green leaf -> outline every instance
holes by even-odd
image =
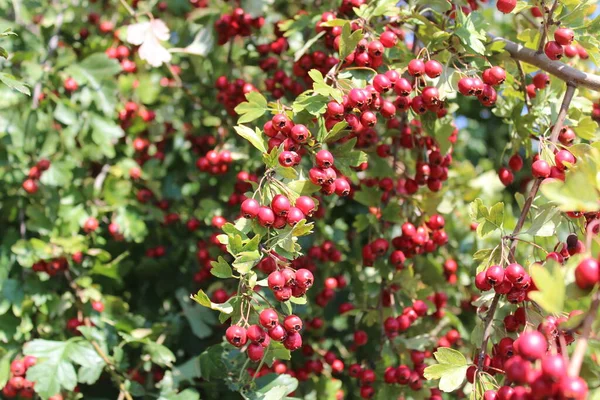
[[[118,139],[124,136],[124,132],[122,128],[113,121],[96,114],[92,114],[90,121],[90,125],[92,129],[91,139],[98,145],[98,149],[106,156],[112,158],[116,155],[114,147]]]
[[[75,369],[70,360],[70,341],[53,341],[40,339],[36,339],[28,343],[24,346],[24,354],[35,356],[39,361],[27,371],[27,379],[31,381],[35,382],[35,391],[45,399],[56,394],[63,390],[72,391],[75,387],[77,383],[77,377]]]
[[[286,185],[289,189],[293,191],[299,195],[309,195],[316,192],[320,190],[319,186],[314,184],[308,180],[296,180],[288,183]]]
[[[425,368],[424,373],[424,377],[428,380],[433,380],[440,379],[439,385],[439,389],[445,392],[451,392],[457,389],[464,382],[469,364],[463,354],[456,350],[449,348],[438,348],[434,355],[438,363]]]
[[[90,84],[95,89],[100,86],[100,80],[111,78],[118,73],[122,72],[122,68],[117,60],[111,59],[103,52],[98,52],[89,56],[80,63],[69,66],[65,71],[66,74],[71,76],[80,84]]]
[[[255,91],[251,91],[245,95],[247,101],[239,104],[235,109],[235,111],[240,117],[238,120],[238,124],[248,123],[257,119],[264,115],[269,109],[267,105],[267,100],[259,92]]]
[[[399,203],[388,203],[383,209],[381,215],[381,219],[385,221],[398,223],[403,222],[405,219],[401,213],[402,209]]]
[[[537,290],[529,293],[529,297],[548,313],[553,314],[558,314],[564,311],[564,303],[566,295],[566,290],[564,274],[560,265],[552,260],[546,262],[544,266],[537,264],[533,264],[530,269],[530,273],[536,286]]]
[[[470,204],[470,215],[472,220],[478,223],[477,231],[479,236],[483,237],[497,230],[501,231],[504,217],[504,203],[502,202],[496,203],[490,210],[483,204],[482,200],[478,198]]]
[[[349,124],[345,121],[341,121],[337,123],[334,126],[327,134],[324,138],[323,141],[327,143],[333,142],[338,140],[345,136],[348,132],[344,130],[348,125]]]
[[[265,353],[265,362],[270,368],[275,360],[291,360],[291,355],[290,351],[285,348],[282,344],[278,342],[272,341],[267,349]]]
[[[313,81],[313,89],[315,93],[320,94],[327,98],[332,97],[339,103],[342,103],[343,99],[343,95],[341,90],[332,87],[325,83],[324,78],[321,72],[315,69],[313,69],[308,72],[308,74]]]
[[[211,302],[209,298],[203,290],[199,290],[196,294],[191,296],[191,299],[195,301],[199,304],[211,309],[215,310],[220,311],[227,314],[233,312],[233,306],[228,302],[221,304]]]
[[[222,258],[224,257],[219,256],[217,261],[212,261],[211,263],[212,267],[210,271],[212,275],[216,276],[216,277],[224,279],[232,277],[232,270],[228,263]]]
[[[209,310],[207,308],[195,306],[189,302],[189,298],[185,289],[178,288],[175,294],[180,305],[194,335],[200,339],[204,339],[210,336],[213,332],[212,327],[217,324],[217,321],[214,314]],[[208,300],[211,305],[206,307],[212,308],[212,303]]]
[[[350,167],[356,167],[363,163],[369,161],[366,152],[355,150],[354,148],[358,138],[353,138],[334,149],[332,153],[335,159],[335,166],[346,176],[351,176],[353,172]]]
[[[578,158],[577,162],[566,174],[566,178],[564,182],[559,180],[546,180],[541,184],[540,189],[546,198],[556,203],[561,211],[570,211],[593,212],[600,210],[600,203],[597,202],[600,195],[600,182],[597,178],[600,171],[600,150],[592,147],[589,152]],[[586,187],[586,191],[581,189]]]
[[[31,94],[30,90],[27,85],[20,81],[12,75],[6,73],[0,72],[0,81],[2,82],[10,88],[19,92],[26,95],[30,96]]]
[[[258,129],[254,130],[246,126],[242,125],[234,126],[235,131],[241,136],[245,139],[249,141],[253,146],[263,153],[267,153],[267,145],[261,133]]]
[[[598,131],[598,123],[589,116],[585,116],[585,117],[578,121],[577,125],[572,128],[576,133],[578,137],[587,140],[597,140],[598,138],[597,129]]]
[[[486,32],[483,28],[484,23],[480,18],[476,17],[476,13],[472,13],[466,16],[460,9],[456,9],[456,15],[457,27],[454,31],[454,34],[460,39],[464,46],[476,53],[481,55],[485,55],[485,43],[487,39]],[[483,26],[475,26],[479,24]]]
[[[199,360],[200,376],[204,379],[209,381],[214,378],[224,378],[227,374],[227,367],[223,359],[224,348],[222,344],[218,344],[210,347],[200,355]]]
[[[342,26],[342,31],[339,46],[339,59],[343,60],[355,50],[358,43],[363,37],[363,34],[361,28],[353,32],[351,30],[351,26],[350,22],[348,22]]]
[[[310,115],[318,116],[322,114],[326,111],[326,107],[329,100],[329,97],[317,93],[312,95],[310,90],[299,95],[296,99],[292,105],[292,109],[295,114],[297,114],[303,111],[307,111]]]
[[[171,350],[165,346],[154,342],[148,341],[145,345],[145,350],[150,356],[152,361],[157,364],[161,366],[169,366],[177,359]]]

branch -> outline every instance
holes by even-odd
[[[592,329],[592,325],[596,318],[600,304],[600,291],[597,291],[594,296],[588,312],[584,319],[583,324],[582,333],[578,341],[574,352],[572,355],[568,371],[569,376],[574,377],[578,377],[586,351],[588,342]]]
[[[515,252],[518,241],[513,239],[519,234],[523,226],[533,202],[536,196],[543,178],[540,178],[535,180],[526,200],[516,225],[513,232],[510,236],[512,241],[509,253],[509,258],[511,262],[515,262]],[[484,322],[484,333],[478,359],[478,370],[482,369],[487,349],[487,344],[491,335],[494,316],[501,294],[495,294],[485,319]],[[568,82],[566,91],[558,114],[557,119],[552,131],[550,139],[550,143],[556,143],[559,134],[567,114],[568,109],[574,94],[576,87],[572,84]]]
[[[505,50],[515,59],[537,67],[572,85],[583,87],[587,88],[591,90],[600,92],[600,76],[584,72],[558,61],[553,61],[546,57],[545,54],[540,54],[533,50],[511,41],[488,33],[488,37],[494,42],[500,42],[505,44]]]

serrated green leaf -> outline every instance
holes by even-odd
[[[340,40],[339,51],[339,59],[343,60],[351,53],[355,50],[358,43],[363,37],[362,30],[359,29],[353,32],[351,30],[351,24],[348,22],[342,26],[342,31]]]
[[[211,263],[212,267],[210,271],[212,275],[222,279],[230,278],[232,275],[232,270],[228,263],[222,258],[224,257],[219,256],[217,261],[212,261]]]
[[[238,120],[238,124],[242,124],[250,122],[255,120],[261,117],[269,110],[266,98],[256,91],[251,91],[245,95],[247,101],[241,103],[235,108],[235,112],[240,116]]]
[[[560,265],[553,261],[547,261],[545,265],[533,264],[530,269],[531,276],[536,286],[537,290],[529,293],[529,298],[537,303],[546,312],[552,314],[560,314],[563,310],[566,290],[564,274]]]
[[[253,129],[243,125],[239,125],[234,127],[235,131],[241,136],[252,144],[256,148],[263,153],[267,153],[267,146],[265,141],[260,131],[256,130],[251,130]]]

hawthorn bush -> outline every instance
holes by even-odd
[[[600,398],[599,240],[600,220],[600,105],[597,101],[600,21],[594,0],[515,1],[381,0],[294,1],[278,0],[79,0],[0,1],[0,176],[4,185],[0,198],[0,383],[2,398],[195,400],[200,399],[423,399],[466,398],[492,400]]]

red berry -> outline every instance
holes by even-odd
[[[324,149],[322,150],[321,150],[316,154],[315,159],[317,166],[324,169],[326,168],[330,168],[334,163],[334,158],[332,154],[328,151]]]
[[[298,332],[302,329],[303,325],[302,321],[298,316],[294,315],[288,315],[284,320],[283,326],[288,333],[291,332]]]
[[[228,342],[236,347],[241,347],[246,344],[247,340],[246,329],[240,326],[232,325],[226,331],[226,338]]]
[[[284,340],[287,336],[287,333],[283,326],[279,324],[276,324],[275,326],[270,329],[269,329],[268,333],[270,338],[275,341],[280,342]]]
[[[541,90],[545,89],[548,84],[550,83],[550,79],[548,75],[542,72],[539,72],[534,76],[532,81],[535,88]]]
[[[308,270],[303,268],[296,271],[295,278],[297,285],[301,287],[306,289],[310,288],[313,284],[314,283],[314,279],[313,274]]]
[[[546,43],[544,47],[544,51],[547,57],[552,60],[558,60],[562,57],[564,52],[563,48],[558,42],[554,41],[550,41]]]
[[[275,221],[275,215],[272,209],[268,207],[262,206],[262,208],[261,206],[257,215],[259,224],[262,226],[267,227],[272,226]]]
[[[513,154],[509,160],[508,164],[512,171],[517,172],[521,170],[523,166],[523,161],[519,154]]]
[[[573,30],[566,28],[558,28],[554,33],[554,38],[557,43],[563,46],[567,46],[571,44],[574,39],[574,34]]]
[[[11,362],[10,366],[10,370],[12,374],[12,375],[17,376],[24,376],[24,375],[26,371],[26,367],[24,361],[20,359],[16,359]]]
[[[550,175],[551,169],[549,165],[546,161],[539,159],[532,164],[532,173],[535,178],[546,178]]]
[[[567,165],[563,163],[566,162],[570,164],[574,164],[576,160],[572,153],[567,150],[563,149],[558,151],[555,155],[555,162],[556,166],[559,170],[563,171],[567,169]]]
[[[504,82],[506,78],[506,72],[500,66],[495,66],[487,69],[483,72],[482,76],[484,83],[488,85],[495,86],[500,84]]]
[[[390,90],[393,86],[391,80],[384,74],[377,74],[373,79],[373,86],[377,92],[382,93],[384,93]]]
[[[486,271],[486,279],[488,283],[492,286],[495,286],[501,283],[504,279],[504,270],[501,266],[497,265],[491,265]]]
[[[420,59],[414,59],[409,62],[408,67],[408,71],[411,76],[418,77],[422,76],[425,72],[425,63]]]
[[[577,286],[583,289],[589,289],[595,286],[600,280],[600,268],[599,264],[595,259],[591,258],[586,258],[580,262],[577,266],[575,270],[575,279]]]
[[[276,194],[273,198],[271,202],[271,208],[276,216],[287,216],[291,206],[289,199],[285,196],[281,194]]]
[[[512,172],[505,167],[501,167],[498,172],[499,178],[503,185],[508,186],[514,181],[514,176]]]
[[[393,32],[388,30],[382,33],[379,39],[382,45],[386,48],[391,48],[395,46],[398,40],[398,36]]]
[[[547,378],[553,381],[558,381],[562,378],[567,375],[567,366],[565,361],[563,355],[559,354],[551,354],[545,356],[542,360],[541,364],[542,374]]]
[[[278,324],[279,318],[278,320],[278,315],[276,311],[272,309],[264,309],[259,315],[259,319],[260,325],[267,329],[270,329],[274,327]]]
[[[586,382],[580,377],[574,377],[564,376],[559,383],[558,390],[561,395],[561,398],[565,399],[574,400],[586,400],[588,393],[588,387]]]
[[[258,362],[259,361],[263,358],[264,354],[264,349],[262,345],[258,343],[252,343],[248,346],[247,351],[247,355],[250,360],[254,362]]]
[[[299,349],[302,345],[302,338],[300,334],[296,332],[290,332],[283,342],[284,347],[289,350],[292,351]]]
[[[443,72],[443,68],[442,64],[435,60],[428,60],[424,65],[424,71],[426,75],[430,78],[435,78],[439,77],[442,73]]]
[[[255,218],[258,214],[260,209],[260,205],[258,201],[254,199],[250,198],[248,198],[242,203],[241,208],[242,215],[246,218],[250,218],[248,219]]]
[[[295,207],[291,207],[289,210],[286,221],[290,226],[294,226],[295,225],[302,220],[305,219],[305,216],[299,208]]]
[[[281,290],[285,284],[285,278],[282,273],[278,271],[275,271],[268,275],[268,285],[271,290],[276,291]]]
[[[511,13],[515,8],[517,3],[517,0],[498,0],[496,6],[498,10],[505,14]]]
[[[520,265],[516,263],[512,263],[507,266],[504,272],[505,277],[513,284],[517,284],[522,282],[526,274],[524,268]]]
[[[525,358],[531,360],[536,360],[542,358],[546,353],[548,346],[548,344],[543,334],[538,331],[529,331],[524,333],[516,340],[514,345],[520,355]]]
[[[300,196],[296,201],[295,206],[302,211],[303,214],[309,217],[311,217],[315,210],[315,205],[314,201],[311,197],[305,196]]]

